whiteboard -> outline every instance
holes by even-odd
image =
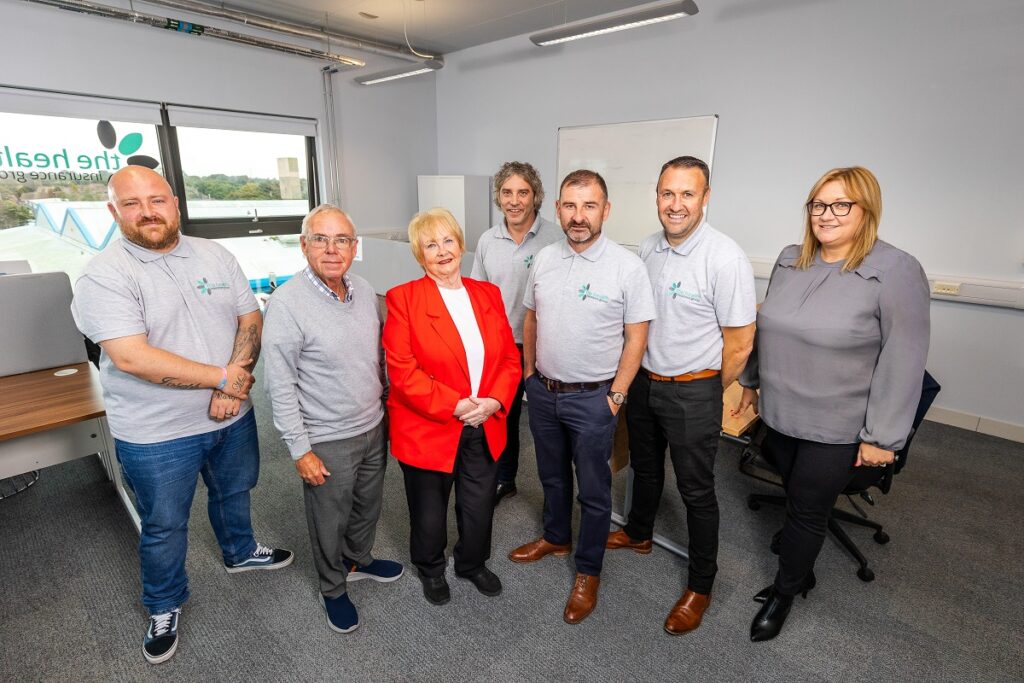
[[[717,115],[623,123],[565,127],[558,128],[557,175],[559,182],[571,171],[584,168],[595,171],[603,176],[608,186],[612,208],[602,231],[613,240],[624,245],[636,246],[648,235],[660,229],[657,213],[655,196],[659,171],[664,163],[677,156],[690,155],[702,159],[712,168],[718,119]]]

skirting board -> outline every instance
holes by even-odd
[[[936,422],[1017,442],[1024,443],[1024,426],[977,416],[955,410],[934,406],[926,414],[925,419]]]

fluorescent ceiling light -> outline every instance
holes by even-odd
[[[431,59],[423,62],[415,63],[358,77],[354,79],[357,83],[364,85],[371,85],[413,76],[441,69],[444,65],[443,59]]]
[[[622,13],[596,20],[564,26],[532,35],[529,39],[538,46],[547,46],[666,21],[696,14],[699,10],[693,0],[676,0],[632,12]]]

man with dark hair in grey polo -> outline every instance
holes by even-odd
[[[475,253],[471,277],[496,284],[499,288],[520,356],[523,350],[523,323],[526,313],[523,296],[529,272],[539,250],[564,238],[562,231],[556,225],[537,214],[544,200],[543,184],[535,168],[530,163],[511,161],[502,165],[494,177],[494,200],[504,218],[480,236]],[[498,482],[495,494],[495,504],[517,493],[516,478],[518,471],[520,447],[519,433],[524,387],[521,381],[507,415],[507,442],[498,464]]]
[[[664,629],[675,636],[697,629],[709,604],[717,566],[719,514],[714,481],[714,465],[721,425],[723,388],[735,381],[745,364],[753,344],[756,303],[752,268],[745,254],[733,240],[704,221],[704,209],[710,197],[709,169],[702,160],[684,155],[663,165],[657,185],[656,203],[662,230],[645,238],[638,251],[650,274],[658,317],[651,325],[642,367],[630,387],[628,416],[630,464],[634,474],[631,509],[626,527],[607,536],[607,549],[631,549],[643,555],[651,551],[653,527],[664,484],[666,446],[669,452],[686,512],[689,546],[687,587],[665,620]]]
[[[577,624],[595,608],[611,512],[611,472],[609,462],[618,412],[643,356],[649,322],[656,316],[648,274],[638,256],[602,235],[602,226],[611,208],[604,179],[594,171],[580,170],[567,175],[561,185],[557,211],[566,239],[541,250],[531,271],[525,294],[524,357],[529,414],[544,495],[543,536],[512,551],[509,556],[513,562],[534,562],[550,554],[565,555],[570,551],[572,538],[573,467],[578,485],[581,516],[575,561],[577,574],[562,617],[567,623]]]
[[[320,600],[330,629],[347,634],[360,626],[358,614],[346,591],[347,582],[368,578],[378,582],[396,581],[405,571],[400,563],[371,557],[380,510],[387,455],[387,436],[383,405],[384,381],[381,322],[377,296],[366,279],[347,273],[359,248],[355,228],[346,214],[336,206],[324,203],[305,217],[299,242],[309,265],[273,293],[269,300],[264,331],[265,380],[272,403],[274,422],[286,444],[303,484],[304,501],[314,563],[319,573]]]

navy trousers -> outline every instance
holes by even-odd
[[[567,544],[572,542],[572,520],[573,468],[575,473],[581,510],[580,528],[575,556],[576,572],[596,576],[601,572],[611,513],[611,472],[609,464],[617,418],[610,410],[607,399],[608,385],[591,391],[559,393],[551,392],[534,374],[526,382],[527,406],[537,459],[538,471],[544,492],[544,538],[551,543]]]

